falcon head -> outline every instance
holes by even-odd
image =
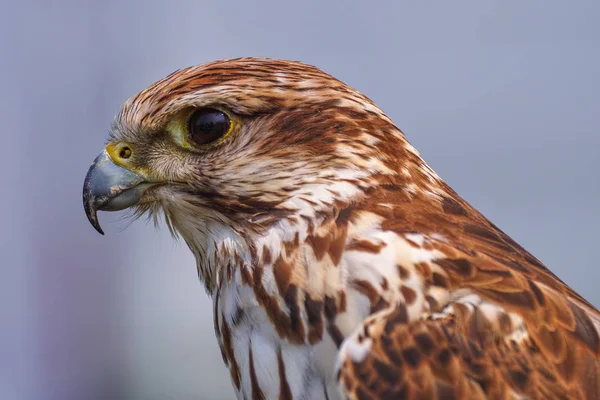
[[[96,214],[98,210],[112,211],[133,207],[135,215],[164,213],[168,226],[182,235],[197,257],[202,257],[216,240],[234,236],[260,235],[269,226],[319,218],[319,212],[351,203],[372,186],[383,183],[396,173],[415,184],[420,176],[426,181],[433,181],[432,174],[388,117],[365,96],[315,67],[296,62],[256,58],[217,61],[175,72],[127,101],[115,120],[108,143],[88,171],[83,190],[84,209],[92,225],[102,234]]]

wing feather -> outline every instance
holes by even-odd
[[[504,332],[496,322],[489,319],[483,303],[476,305],[456,302],[442,315],[432,315],[414,322],[408,321],[403,304],[377,313],[368,319],[358,331],[345,342],[340,351],[338,366],[338,383],[344,398],[353,399],[588,399],[598,398],[598,362],[587,348],[569,340],[557,330],[553,332],[554,343],[560,343],[560,358],[548,357],[537,345],[538,337]],[[358,349],[367,348],[361,353]]]
[[[599,311],[564,283],[539,261],[453,192],[446,185],[438,208],[417,195],[408,201],[398,188],[383,188],[381,193],[374,192],[365,210],[378,210],[377,205],[384,200],[388,205],[381,227],[385,231],[392,231],[403,237],[421,235],[423,240],[410,244],[443,255],[424,263],[415,261],[427,290],[432,290],[434,279],[438,290],[448,291],[445,304],[433,303],[416,319],[410,319],[402,300],[374,313],[345,341],[338,355],[338,383],[342,394],[347,398],[374,399],[395,398],[418,399],[509,399],[513,398],[542,399],[597,399],[600,394],[600,360]],[[442,271],[434,278],[432,272]]]

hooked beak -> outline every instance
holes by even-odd
[[[108,211],[115,211],[122,210],[135,205],[139,202],[144,191],[153,184],[145,181],[143,177],[132,171],[115,164],[106,150],[104,150],[94,161],[88,171],[84,182],[83,191],[83,205],[88,219],[92,225],[100,234],[105,234],[100,226],[97,215],[97,210]]]

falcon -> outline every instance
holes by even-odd
[[[92,225],[102,234],[96,212],[131,208],[134,214],[165,219],[170,232],[183,238],[195,256],[199,278],[212,299],[216,337],[239,399],[600,399],[600,314],[596,308],[566,285],[545,266],[455,193],[422,159],[397,126],[369,98],[317,68],[297,62],[257,58],[244,58],[218,61],[177,71],[128,100],[116,118],[107,144],[88,171],[83,188],[84,209]]]

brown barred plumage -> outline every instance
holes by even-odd
[[[108,147],[89,171],[84,192],[86,211],[97,228],[96,209],[117,209],[116,200],[135,206],[138,214],[163,212],[171,230],[182,236],[196,257],[200,279],[213,299],[215,332],[238,397],[250,399],[479,399],[597,399],[600,395],[600,315],[596,309],[450,189],[425,163],[391,120],[368,98],[316,68],[296,62],[249,58],[218,61],[175,72],[127,101],[114,123]],[[199,146],[190,141],[187,122],[193,110],[209,107],[223,111],[232,119],[233,132],[213,145]],[[134,183],[114,187],[101,199],[96,176],[109,173],[105,164]],[[125,146],[130,150],[126,157],[117,152]]]

